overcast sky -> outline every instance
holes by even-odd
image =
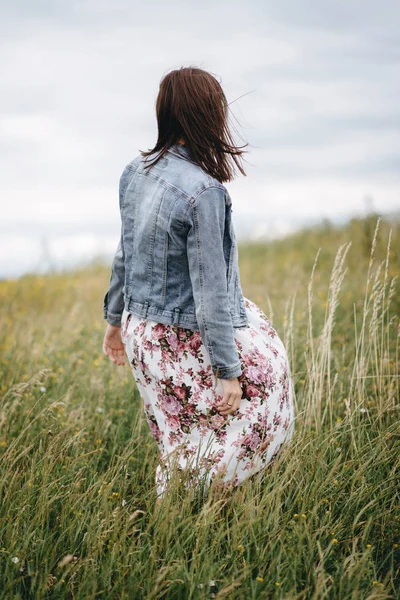
[[[155,102],[161,78],[172,69],[193,64],[218,76],[230,103],[238,143],[248,142],[247,173],[226,184],[232,196],[237,234],[282,233],[324,217],[335,219],[364,214],[368,205],[385,214],[399,208],[400,3],[395,0],[313,0],[255,0],[202,2],[113,0],[16,0],[6,3],[0,0],[0,110],[1,204],[0,277],[43,267],[45,260],[56,264],[77,259],[86,259],[101,251],[114,252],[119,236],[118,181],[124,166],[142,151],[153,147],[156,141]]]

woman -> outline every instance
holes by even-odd
[[[268,318],[256,304],[243,296],[240,280],[237,245],[231,216],[232,200],[223,182],[232,180],[235,166],[245,175],[240,160],[243,150],[235,145],[228,127],[228,105],[220,84],[210,73],[197,68],[183,67],[167,74],[161,81],[157,101],[158,140],[154,148],[137,156],[124,170],[120,178],[119,195],[121,218],[121,238],[113,261],[109,288],[104,299],[104,317],[108,322],[102,350],[116,365],[123,365],[127,356],[143,402],[147,422],[160,450],[160,462],[156,471],[156,485],[159,499],[165,493],[174,466],[185,471],[190,485],[208,487],[215,477],[225,486],[235,486],[264,468],[276,454],[284,442],[291,439],[294,427],[293,390],[288,359],[283,343]]]

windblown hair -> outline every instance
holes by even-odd
[[[245,177],[241,156],[247,144],[240,146],[235,145],[228,124],[228,104],[221,85],[213,75],[199,68],[189,66],[173,70],[162,78],[156,103],[156,111],[158,126],[158,139],[154,148],[146,152],[139,150],[143,157],[159,152],[154,161],[147,164],[144,168],[149,168],[156,164],[170,147],[182,137],[193,162],[199,165],[202,169],[221,183],[233,180],[236,166]]]

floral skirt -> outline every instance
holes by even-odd
[[[283,443],[291,440],[294,430],[293,385],[288,358],[283,343],[268,318],[254,302],[244,297],[249,325],[234,329],[236,344],[243,371],[239,379],[243,394],[239,410],[235,414],[221,415],[215,406],[222,398],[222,382],[214,377],[208,351],[202,342],[199,331],[162,323],[124,311],[122,316],[121,335],[136,384],[142,398],[146,420],[160,450],[160,460],[155,477],[158,496],[162,495],[167,489],[173,465],[190,475],[187,480],[195,487],[202,481],[207,489],[212,479],[218,476],[223,485],[236,486],[265,467],[278,452]]]

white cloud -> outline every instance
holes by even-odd
[[[247,186],[242,182],[229,186],[236,218],[247,213],[264,217],[272,216],[282,218],[287,217],[288,222],[296,221],[302,225],[308,216],[312,216],[313,222],[317,217],[342,218],[349,215],[349,205],[352,209],[350,215],[360,215],[365,214],[366,208],[365,198],[371,197],[373,209],[383,213],[388,213],[398,210],[400,205],[400,199],[398,187],[391,183],[380,182],[376,184],[360,180],[343,183],[336,179],[316,178],[311,179],[286,181],[282,180],[253,185],[249,194]]]

